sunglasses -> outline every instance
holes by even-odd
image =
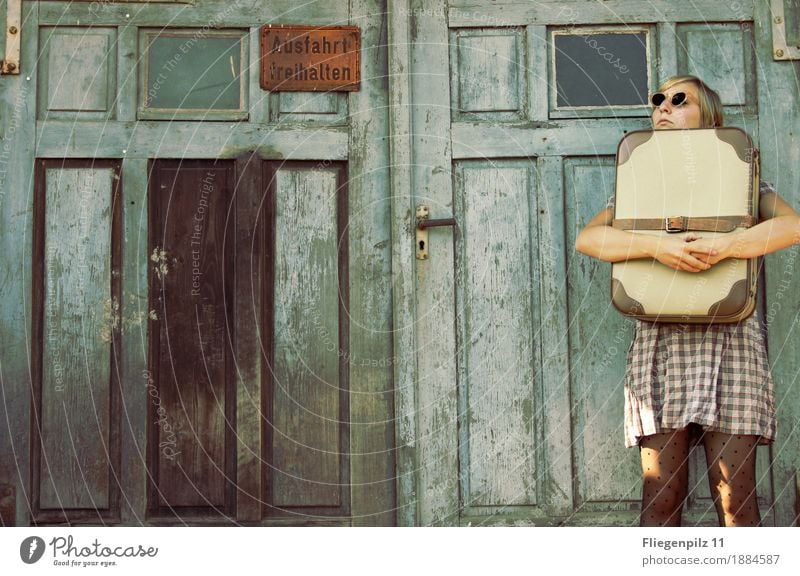
[[[673,106],[677,107],[683,105],[687,103],[687,94],[684,92],[677,92],[671,97],[670,101]],[[651,102],[654,107],[659,107],[667,98],[665,94],[661,93],[654,93],[651,97]]]

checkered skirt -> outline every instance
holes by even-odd
[[[625,379],[625,442],[627,447],[636,446],[643,436],[686,427],[691,423],[700,424],[705,430],[760,436],[759,443],[768,444],[774,439],[776,426],[773,383],[768,364],[764,337],[755,314],[737,324],[714,324],[708,325],[637,322],[635,335],[629,351]]]
[[[625,442],[628,447],[636,446],[643,436],[683,428],[694,422],[708,430],[736,434],[759,435],[761,444],[769,444],[775,437],[776,424],[774,402],[774,387],[768,364],[764,337],[756,316],[753,315],[737,324],[677,324],[637,321],[635,335],[628,354],[624,391],[625,401]],[[769,183],[760,182],[760,195],[775,191]],[[607,206],[613,209],[613,196]]]

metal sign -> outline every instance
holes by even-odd
[[[309,26],[274,26],[268,25],[261,28],[261,51],[260,84],[263,89],[273,91],[357,91],[360,87],[360,28],[348,26],[323,27]]]

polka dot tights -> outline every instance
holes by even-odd
[[[705,431],[702,437],[708,468],[709,484],[721,526],[759,526],[760,517],[756,499],[756,476],[755,472],[757,437],[749,435],[733,435],[716,432]],[[643,480],[641,526],[680,526],[682,508],[688,492],[689,430],[681,429],[645,437],[640,443]]]

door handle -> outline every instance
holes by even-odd
[[[429,207],[425,205],[418,205],[416,211],[416,233],[415,237],[416,243],[416,258],[420,260],[424,260],[428,258],[428,228],[447,226],[458,226],[455,217],[440,219],[430,219],[430,214]]]

